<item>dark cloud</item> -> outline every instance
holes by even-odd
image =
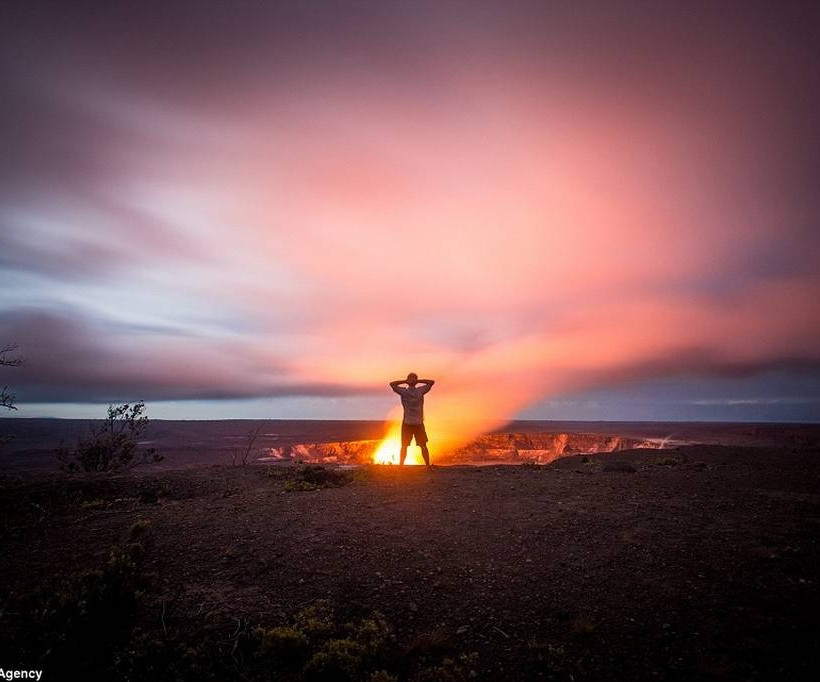
[[[22,271],[59,279],[66,278],[72,280],[81,279],[104,270],[125,266],[130,255],[109,247],[78,239],[60,242],[55,249],[53,244],[43,243],[28,243],[18,239],[10,228],[8,231],[0,231],[0,268],[10,271]]]
[[[631,421],[638,420],[661,421],[770,421],[816,422],[820,412],[820,368],[816,365],[761,370],[742,376],[716,376],[681,373],[673,378],[632,379],[586,392],[576,392],[552,398],[527,410],[522,417],[582,418]]]
[[[64,310],[19,310],[0,314],[0,338],[12,339],[20,348],[25,360],[24,366],[7,371],[20,402],[112,402],[126,400],[177,400],[301,396],[348,396],[372,392],[372,387],[347,386],[320,382],[298,382],[260,378],[270,374],[271,366],[255,366],[251,358],[243,357],[241,350],[226,344],[204,349],[202,340],[182,337],[182,345],[163,354],[163,348],[176,333],[172,330],[118,325],[108,322],[96,322],[69,314]]]

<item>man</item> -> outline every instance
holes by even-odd
[[[403,465],[407,454],[407,449],[413,438],[421,449],[424,460],[428,468],[431,468],[429,453],[427,446],[428,437],[425,430],[423,412],[424,396],[433,386],[434,380],[424,379],[420,381],[415,373],[409,373],[406,380],[398,380],[390,382],[390,386],[394,392],[400,395],[404,413],[402,425],[401,438],[400,465]],[[402,384],[408,385],[404,388]]]

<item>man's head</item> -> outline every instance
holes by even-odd
[[[408,385],[412,387],[413,386],[418,382],[418,378],[417,374],[410,372],[407,377],[407,381]]]

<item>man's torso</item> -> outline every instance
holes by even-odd
[[[404,418],[403,420],[405,424],[423,424],[423,413],[424,395],[427,391],[426,387],[416,386],[402,389],[400,394],[402,404],[404,411]]]

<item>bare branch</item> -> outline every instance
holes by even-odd
[[[6,385],[0,392],[0,407],[2,407],[11,410],[17,410],[17,408],[14,404],[15,399],[15,395],[9,392]]]
[[[248,433],[247,438],[248,440],[246,448],[242,458],[242,466],[246,465],[252,450],[253,446],[257,439],[262,428],[268,421],[263,421],[258,424],[255,429]]]
[[[20,367],[23,363],[23,359],[19,356],[10,356],[18,350],[17,344],[7,344],[4,346],[0,347],[0,366],[13,367]],[[15,401],[15,395],[9,392],[8,386],[4,386],[0,392],[0,407],[10,410],[16,410]]]
[[[24,365],[22,357],[18,356],[9,357],[9,355],[15,353],[19,350],[19,346],[15,344],[8,344],[0,348],[0,366],[6,366],[15,367]]]

